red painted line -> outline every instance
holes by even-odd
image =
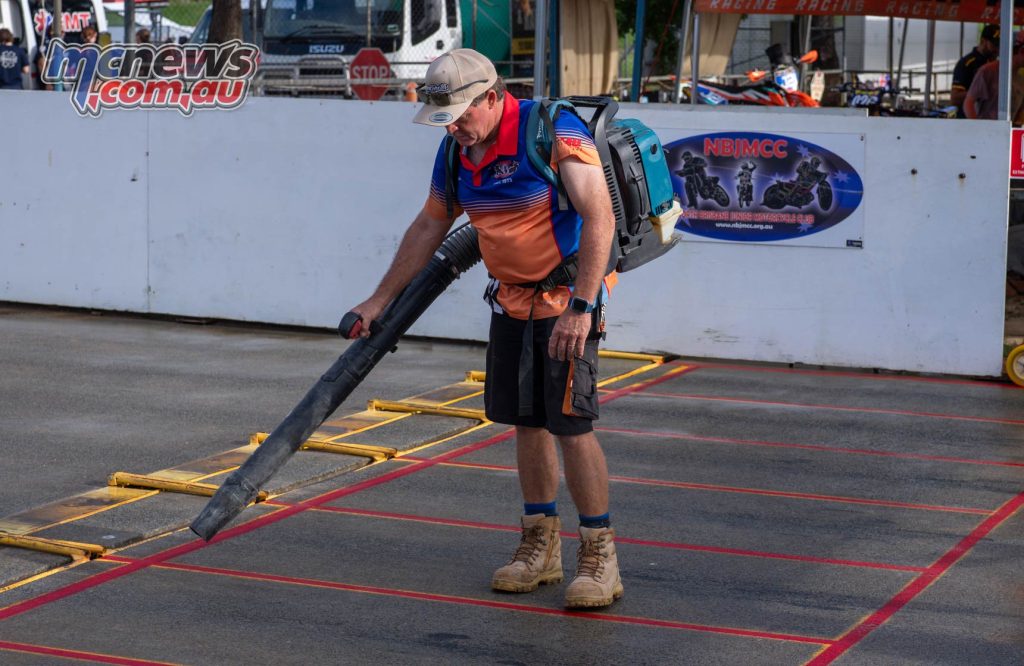
[[[978,417],[950,414],[876,408],[847,407],[832,405],[760,400],[755,399],[720,397],[691,394],[670,393],[643,391],[644,397],[658,397],[685,400],[690,400],[788,407],[874,414],[881,414],[920,417],[988,423],[1015,425],[1024,425],[1024,420]]]
[[[991,510],[979,508],[946,506],[903,502],[866,498],[786,491],[664,480],[613,475],[609,475],[609,480],[619,482],[653,486],[679,488],[683,489],[759,495],[764,496],[817,501],[855,504],[928,511],[982,515],[991,515]],[[443,463],[447,466],[482,469],[496,471],[515,471],[516,467],[456,461]],[[412,457],[403,457],[392,460],[421,462],[423,460]]]
[[[404,468],[399,468],[381,476],[335,490],[259,517],[221,532],[209,542],[197,539],[141,559],[132,561],[119,568],[99,573],[66,586],[14,604],[0,610],[0,621],[19,615],[39,607],[106,583],[223,541],[242,535],[314,507],[391,481],[459,456],[464,455],[508,439],[512,436],[513,431],[508,431],[477,443],[458,448],[449,452]]]
[[[833,644],[807,662],[807,666],[821,666],[831,663],[853,647],[873,631],[883,625],[905,606],[940,578],[965,556],[984,538],[1008,519],[1024,505],[1024,491],[1006,502],[989,517],[981,523],[968,535],[942,556],[923,573],[910,582],[880,609],[863,620],[842,636]]]
[[[852,371],[802,369],[798,368],[786,368],[759,366],[750,366],[738,364],[698,363],[695,369],[715,369],[750,372],[789,374],[841,377],[882,381],[895,381],[980,386],[1002,389],[1019,390],[1017,386],[994,380],[990,382],[978,380],[936,377],[928,377],[905,375],[892,375],[860,373]]]
[[[985,509],[957,507],[911,503],[865,498],[761,489],[696,483],[667,481],[619,476],[609,476],[610,480],[638,484],[720,492],[735,493],[816,501],[855,504],[929,511],[989,515],[992,511]]]
[[[926,571],[925,567],[912,566],[798,555],[719,547],[695,544],[638,539],[616,535],[616,542],[651,547],[766,559],[775,559],[799,562],[920,573]],[[314,509],[317,511],[424,523],[468,528],[514,532],[520,532],[521,528],[516,526],[434,517],[376,511],[343,507],[325,506]],[[568,539],[579,538],[574,532],[562,531],[561,536]]]
[[[4,641],[0,641],[0,650],[10,651],[68,659],[88,661],[96,663],[121,665],[126,666],[175,666],[170,662],[162,662],[130,658],[113,655],[51,647],[32,644]]]
[[[832,639],[711,625],[705,625],[642,617],[590,612],[580,612],[534,606],[484,599],[336,582],[319,579],[302,578],[247,571],[166,562],[155,566],[165,569],[217,576],[224,576],[259,581],[311,587],[416,600],[495,609],[594,621],[610,622],[711,633],[821,645],[831,645]]]
[[[687,364],[682,364],[678,361],[674,361],[661,366],[667,368],[673,368],[664,374],[656,378],[644,381],[618,389],[606,392],[599,400],[600,404],[628,395],[634,394],[656,385],[669,381],[694,371],[698,367]]]
[[[221,532],[209,542],[197,539],[132,562],[121,567],[97,574],[63,587],[0,609],[0,621],[19,615],[44,605],[57,601],[147,568],[250,532],[301,512],[394,480],[509,439],[513,436],[515,430],[510,430],[485,440],[465,446],[404,468],[399,468],[375,478],[341,488],[259,517]],[[682,371],[670,371],[663,376],[627,387],[614,394],[604,396],[600,402],[607,402],[665,381],[690,369],[684,366]]]
[[[1024,462],[1001,461],[894,452],[870,449],[862,449],[778,442],[683,434],[610,427],[594,428],[599,432],[605,432],[649,437],[703,442],[722,443],[752,446],[787,448],[834,453],[884,457],[935,462],[943,462],[978,465],[1012,467],[1024,467]]]

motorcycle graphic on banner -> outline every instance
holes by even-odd
[[[805,138],[754,132],[719,132],[683,138],[667,144],[665,150],[676,194],[684,211],[676,227],[685,240],[751,242],[828,247],[863,247],[863,200],[864,136],[859,134],[817,134],[813,142]]]

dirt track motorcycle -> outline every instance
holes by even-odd
[[[729,205],[730,199],[729,195],[719,183],[719,178],[715,176],[708,176],[704,170],[705,162],[699,159],[688,160],[684,159],[684,169],[674,172],[684,178],[684,185],[687,196],[687,204],[696,209],[699,199],[713,199],[721,208]]]
[[[753,200],[753,188],[752,179],[749,173],[745,173],[740,176],[737,185],[737,191],[738,203],[740,207],[748,206],[752,204]]]
[[[881,85],[857,82],[846,82],[832,90],[846,95],[846,106],[850,108],[865,108],[870,116],[956,118],[956,106],[951,106],[933,108],[924,113],[916,104],[906,104],[905,95],[921,91],[907,87],[894,87],[890,81],[883,81]]]
[[[737,174],[736,185],[738,205],[742,208],[753,204],[753,172],[757,169],[757,165],[748,161],[740,165],[740,169]]]
[[[768,99],[770,105],[796,107],[819,107],[819,103],[809,95],[801,91],[798,71],[796,65],[809,64],[818,61],[818,52],[814,50],[808,52],[795,61],[792,57],[784,53],[780,45],[774,45],[765,50],[771,62],[771,71],[751,70],[746,73],[750,84],[747,88],[759,89]]]
[[[701,103],[712,105],[729,105],[733,104],[790,107],[816,107],[820,105],[808,95],[800,91],[788,91],[774,82],[766,81],[745,85],[730,85],[698,81],[697,92]],[[688,99],[691,93],[690,83],[683,83],[683,89]]]
[[[826,179],[828,174],[815,170],[807,170],[801,173],[798,168],[799,177],[792,181],[778,181],[765,190],[764,194],[763,203],[766,207],[777,210],[790,206],[801,208],[813,202],[816,192],[819,205],[823,211],[829,210],[833,202],[833,191]]]

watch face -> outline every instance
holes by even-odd
[[[580,313],[586,313],[589,309],[589,303],[583,299],[577,297],[573,297],[569,303],[569,307],[573,310]]]

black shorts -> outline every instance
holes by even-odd
[[[533,406],[531,415],[521,417],[519,407],[519,365],[524,329],[528,322],[492,312],[486,364],[485,407],[486,417],[495,423],[543,428],[555,435],[579,435],[593,431],[592,421],[598,418],[597,369],[600,335],[596,321],[586,342],[583,357],[567,361],[559,361],[548,356],[548,341],[558,317],[534,320]]]

